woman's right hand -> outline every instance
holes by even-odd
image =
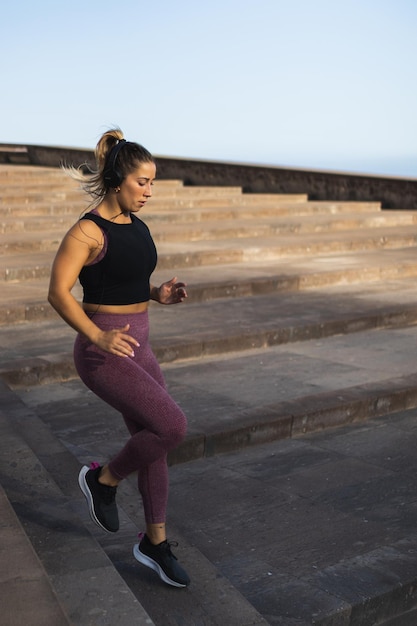
[[[139,347],[140,344],[130,335],[127,332],[131,326],[127,323],[124,327],[110,330],[111,331],[101,331],[96,341],[94,341],[95,345],[105,351],[118,356],[125,357],[135,357],[134,351],[132,346]]]

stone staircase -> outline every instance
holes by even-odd
[[[413,625],[397,615],[410,610],[410,584],[417,581],[417,569],[403,581],[404,598],[376,621],[369,621],[369,599],[350,603],[350,617],[340,618],[349,601],[304,605],[311,618],[274,606],[264,610],[252,600],[246,583],[239,585],[225,564],[216,563],[205,540],[181,518],[191,501],[181,502],[185,477],[195,471],[197,484],[214,455],[250,450],[262,460],[266,446],[289,443],[338,426],[358,425],[417,407],[417,367],[414,363],[417,313],[417,215],[410,211],[382,211],[378,202],[312,202],[304,195],[245,194],[237,187],[186,187],[179,181],[156,181],[153,200],[141,217],[150,225],[160,256],[153,282],[158,283],[177,275],[188,284],[189,300],[176,308],[151,305],[152,342],[172,393],[190,418],[187,441],[170,457],[179,509],[173,508],[173,531],[199,578],[194,591],[173,598],[171,589],[156,587],[152,573],[141,573],[139,586],[135,565],[129,565],[131,540],[141,515],[133,479],[125,482],[119,498],[123,520],[117,538],[103,538],[88,522],[75,480],[80,464],[91,461],[91,454],[106,459],[125,439],[124,427],[112,412],[81,385],[74,370],[71,352],[74,334],[45,302],[50,266],[61,237],[85,209],[87,199],[74,182],[58,170],[38,167],[0,165],[0,323],[1,429],[0,482],[16,516],[14,527],[29,538],[33,559],[51,585],[48,598],[57,597],[52,614],[77,625],[129,624],[223,624],[242,626],[253,624],[385,624],[384,618],[395,616],[397,626]],[[8,626],[27,623],[26,616],[12,613]],[[240,554],[229,554],[236,568],[249,566]],[[8,581],[12,593],[20,592]],[[275,592],[284,593],[284,583]]]

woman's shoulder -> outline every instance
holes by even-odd
[[[89,222],[91,222],[100,226],[105,226],[108,221],[102,217],[94,210],[87,212],[83,215],[81,216],[80,221]]]
[[[86,213],[71,227],[66,236],[82,244],[88,243],[89,247],[98,243],[101,243],[106,236],[103,228],[94,218],[94,214]],[[91,219],[90,215],[92,215],[94,219]]]
[[[77,223],[80,229],[95,232],[99,231],[103,233],[107,234],[109,229],[109,222],[103,218],[97,213],[91,211],[86,213],[81,217]]]

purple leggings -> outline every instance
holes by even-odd
[[[134,347],[135,357],[122,357],[110,354],[98,348],[82,335],[77,336],[74,347],[74,360],[77,371],[84,384],[98,396],[121,413],[131,436],[127,443],[109,464],[110,471],[118,479],[123,479],[133,472],[138,471],[138,485],[143,503],[146,523],[165,523],[168,494],[168,478],[167,453],[176,447],[183,440],[186,430],[186,417],[168,393],[161,370],[149,344],[149,329],[148,312],[135,314],[105,314],[99,313],[89,315],[96,325],[103,330],[110,330],[130,324],[129,334],[139,342],[140,347]]]

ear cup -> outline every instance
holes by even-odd
[[[109,154],[108,158],[108,162],[105,167],[103,175],[104,182],[105,182],[107,187],[112,188],[118,187],[122,183],[123,177],[116,167],[116,160],[119,153],[122,148],[126,143],[126,139],[122,139],[112,148]]]

